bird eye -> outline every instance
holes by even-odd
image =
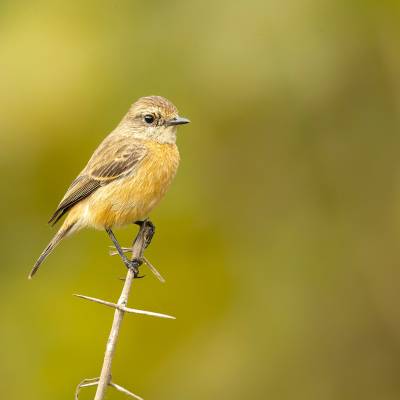
[[[155,118],[154,117],[153,115],[149,114],[148,114],[144,116],[144,120],[147,124],[151,124],[153,123]]]

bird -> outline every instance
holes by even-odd
[[[130,106],[129,110],[118,125],[99,145],[84,168],[71,184],[49,221],[54,226],[65,214],[66,216],[60,228],[40,255],[29,274],[29,280],[33,277],[43,262],[62,240],[84,228],[93,228],[106,231],[113,242],[126,265],[130,266],[128,260],[119,246],[112,229],[133,223],[139,223],[147,218],[152,209],[156,206],[165,194],[178,169],[180,157],[176,142],[177,126],[189,123],[189,119],[180,116],[177,109],[172,102],[161,96],[147,96],[140,98]]]

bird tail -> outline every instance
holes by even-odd
[[[32,279],[43,262],[59,243],[64,238],[70,233],[76,222],[72,223],[66,224],[67,220],[64,223],[56,234],[47,246],[43,251],[34,265],[27,279]]]

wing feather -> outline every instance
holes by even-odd
[[[147,153],[146,149],[142,142],[133,140],[127,137],[118,138],[109,135],[103,142],[94,153],[87,165],[77,178],[73,181],[49,222],[53,225],[67,212],[76,204],[93,193],[99,188],[113,181],[129,174],[134,173],[134,170]]]

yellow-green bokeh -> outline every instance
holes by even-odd
[[[294,1],[119,1],[1,1],[0,6],[0,166],[2,171],[0,300],[1,304],[0,397],[9,400],[72,399],[75,386],[82,378],[98,376],[113,311],[72,297],[73,292],[115,300],[119,294],[124,268],[119,260],[108,256],[109,240],[103,232],[84,231],[63,243],[46,262],[35,280],[27,281],[27,273],[54,231],[45,224],[66,189],[103,137],[110,132],[134,100],[143,95],[157,94],[170,98],[193,123],[179,129],[178,142],[183,163],[167,197],[152,215],[158,233],[147,255],[168,279],[164,286],[148,275],[134,284],[130,306],[177,315],[176,322],[129,315],[124,322],[113,371],[115,381],[148,399],[204,399],[353,400],[398,399],[400,395],[400,156],[400,8],[398,2],[302,0]],[[125,246],[134,237],[134,226],[116,232]],[[82,400],[93,398],[93,389],[82,391]],[[121,393],[109,392],[108,399],[123,399]]]

